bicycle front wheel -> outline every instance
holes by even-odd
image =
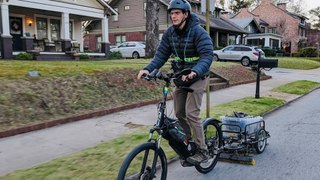
[[[162,148],[157,149],[156,143],[148,142],[137,146],[134,150],[130,152],[124,161],[119,171],[118,176],[118,180],[149,180],[153,179],[166,180],[167,174],[167,162],[165,154]]]

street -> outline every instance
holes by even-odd
[[[320,151],[318,144],[320,136],[320,124],[319,120],[320,114],[320,108],[319,104],[320,94],[320,88],[311,93],[272,113],[264,117],[266,124],[266,129],[270,132],[271,138],[267,140],[269,144],[263,153],[254,157],[256,163],[254,166],[223,162],[219,161],[213,171],[207,174],[199,174],[194,167],[185,168],[181,167],[178,161],[170,165],[168,177],[169,180],[183,180],[187,179],[194,180],[215,179],[218,180],[222,179],[235,180],[255,180],[259,179],[268,180],[278,180],[282,179],[295,180],[308,180],[319,179],[320,159],[319,155]]]

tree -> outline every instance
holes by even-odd
[[[146,5],[146,57],[151,58],[155,55],[156,50],[159,43],[159,18],[158,16],[160,8],[159,0],[147,0]]]
[[[253,1],[254,0],[234,0],[230,6],[230,9],[235,13],[239,11],[239,10],[243,8],[247,8],[250,7]]]
[[[290,39],[287,29],[287,23],[285,18],[284,17],[280,17],[277,21],[276,24],[276,28],[277,26],[276,31],[277,33],[282,36],[282,40],[281,38],[282,44],[282,48],[283,46],[284,50],[287,45],[288,47],[291,41],[291,37]]]
[[[309,12],[313,19],[313,27],[315,27],[315,28],[320,30],[320,6],[316,8],[310,10]]]
[[[298,14],[303,14],[302,11],[303,13],[303,9],[302,4],[304,3],[303,0],[291,0],[289,4],[289,5],[288,9],[292,12]]]

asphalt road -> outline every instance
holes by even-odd
[[[209,173],[204,175],[197,172],[195,168],[190,167],[186,168],[181,167],[178,161],[169,166],[168,180],[204,180],[213,179],[218,180],[222,179],[233,180],[255,180],[259,179],[266,180],[311,180],[320,179],[320,151],[319,147],[320,131],[320,88],[311,93],[264,117],[266,124],[266,129],[270,132],[271,138],[267,140],[269,144],[263,153],[254,157],[256,164],[255,166],[223,162],[218,162],[217,166]]]

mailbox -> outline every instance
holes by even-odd
[[[278,67],[278,59],[260,59],[258,62],[258,66],[261,68],[271,68]]]

